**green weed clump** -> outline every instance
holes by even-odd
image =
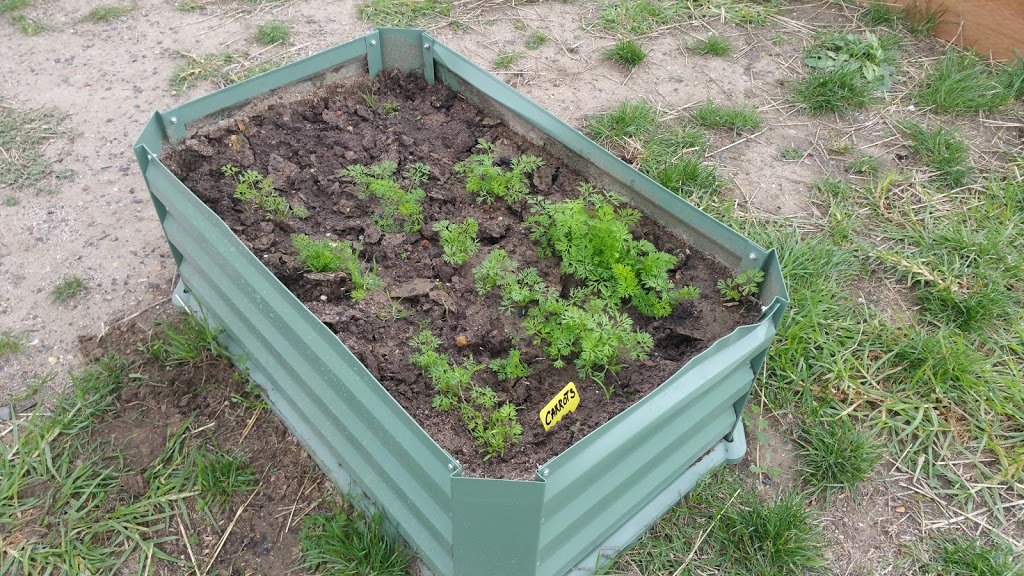
[[[256,490],[259,479],[241,454],[222,452],[218,450],[203,449],[196,452],[196,481],[201,500],[207,505],[221,512],[229,511],[233,497],[237,494],[249,492]]]
[[[934,112],[961,114],[999,109],[1010,102],[1020,85],[1007,81],[975,55],[956,49],[950,48],[942,59],[927,72],[920,86],[911,92],[912,99],[918,105],[931,108]]]
[[[441,244],[444,250],[444,259],[447,263],[455,265],[464,263],[479,250],[479,243],[477,238],[478,222],[472,218],[466,218],[462,224],[456,224],[444,219],[434,224],[433,230],[438,232]]]
[[[487,366],[497,374],[499,380],[505,380],[514,381],[519,379],[528,377],[530,374],[530,368],[521,359],[521,351],[518,349],[514,349],[509,352],[508,358],[494,358]]]
[[[6,331],[1,333],[0,334],[0,358],[10,355],[14,355],[21,351],[24,345],[24,339],[10,331]]]
[[[625,300],[644,315],[657,318],[667,316],[680,301],[698,296],[694,287],[675,288],[667,274],[676,264],[676,257],[658,250],[650,242],[636,239],[630,230],[639,220],[640,214],[637,210],[623,206],[621,197],[581,183],[579,198],[553,203],[541,199],[534,202],[527,224],[531,231],[531,237],[538,241],[540,256],[559,256],[561,272],[571,274],[593,288],[599,296],[614,305]]]
[[[804,481],[814,493],[852,488],[869,477],[880,462],[883,454],[882,446],[868,433],[845,417],[824,422],[817,419],[806,422],[799,427],[796,441],[800,448],[800,469]]]
[[[606,50],[604,54],[605,58],[631,69],[639,65],[646,58],[647,54],[643,47],[637,41],[631,40],[619,40],[610,48]]]
[[[472,385],[473,374],[485,367],[481,364],[475,363],[471,357],[460,365],[453,363],[447,355],[436,352],[441,342],[428,330],[423,330],[409,342],[415,351],[410,357],[410,362],[421,370],[431,380],[438,392],[433,401],[434,407],[441,410],[458,409],[463,422],[485,455],[484,460],[504,454],[508,446],[520,442],[523,430],[517,419],[517,408],[507,401],[499,406],[499,398],[492,388]]]
[[[385,576],[406,576],[412,558],[401,547],[388,538],[382,526],[382,517],[378,514],[368,518],[355,512],[339,509],[326,513],[307,516],[303,519],[303,526],[298,538],[302,555],[301,567],[317,574],[343,574]]]
[[[110,5],[99,6],[94,8],[88,12],[85,19],[96,22],[103,22],[116,19],[126,15],[134,11],[138,7],[133,4],[114,4]]]
[[[921,567],[924,573],[948,576],[1024,576],[1024,570],[1014,558],[1014,548],[1005,542],[967,537],[956,534],[944,534],[932,539]]]
[[[324,239],[315,241],[303,234],[293,234],[291,237],[293,246],[298,252],[298,258],[305,264],[306,270],[314,272],[326,272],[347,271],[350,277],[351,285],[350,295],[353,300],[358,301],[364,299],[367,294],[383,286],[383,282],[374,271],[362,271],[359,260],[359,254],[349,241],[335,242]]]
[[[590,136],[600,143],[619,142],[623,140],[645,136],[654,129],[658,122],[658,113],[655,107],[644,101],[625,100],[612,111],[595,116],[588,123],[586,129]]]
[[[613,32],[627,34],[633,36],[642,36],[650,33],[659,27],[672,23],[676,16],[677,12],[670,4],[656,0],[618,0],[613,2],[609,2],[602,7],[598,14],[597,22],[600,27]]]
[[[10,18],[11,22],[15,24],[22,33],[28,36],[36,36],[50,29],[46,24],[45,24],[24,14],[13,14]]]
[[[538,31],[533,31],[527,38],[524,43],[525,47],[530,50],[535,50],[547,43],[550,39],[545,33]]]
[[[892,29],[903,29],[915,36],[930,36],[942,18],[944,11],[933,7],[928,2],[923,7],[915,2],[903,7],[884,1],[873,1],[868,3],[858,17],[865,25],[877,27],[886,27]]]
[[[882,90],[888,90],[892,84],[892,76],[897,55],[892,49],[889,42],[885,44],[875,35],[867,32],[863,35],[830,33],[825,35],[806,50],[804,56],[804,63],[810,68],[825,72],[846,71],[857,72],[866,83]]]
[[[494,65],[495,69],[500,70],[510,70],[524,55],[515,51],[511,51],[509,52],[504,52],[500,54],[495,58]]]
[[[0,0],[0,14],[20,10],[26,8],[31,5],[31,0]]]
[[[52,192],[50,185],[54,180],[66,179],[72,172],[55,169],[43,150],[46,143],[62,136],[71,135],[62,126],[67,118],[67,114],[56,109],[40,109],[28,112],[22,112],[0,102],[0,148],[7,153],[0,155],[0,187],[7,186],[14,190],[28,190],[40,193]]]
[[[382,210],[374,214],[374,221],[384,232],[396,232],[400,230],[407,232],[418,232],[423,224],[422,202],[426,196],[425,192],[415,184],[425,182],[425,174],[429,174],[429,168],[419,162],[411,166],[403,174],[412,185],[404,188],[394,176],[398,167],[397,163],[390,161],[383,161],[372,166],[352,165],[341,171],[342,175],[349,176],[358,184],[360,197],[375,197],[381,204]]]
[[[258,44],[268,46],[280,43],[287,42],[291,39],[292,31],[291,26],[281,22],[268,22],[257,26],[255,34],[255,39]]]
[[[477,203],[491,204],[499,198],[510,204],[526,198],[530,191],[528,175],[543,166],[543,161],[540,157],[529,155],[521,155],[512,160],[507,170],[496,163],[497,148],[494,144],[481,139],[476,147],[483,150],[454,165],[455,172],[466,179],[466,190],[475,194]]]
[[[763,124],[763,120],[759,111],[751,106],[727,106],[708,101],[691,112],[691,117],[697,125],[707,128],[725,128],[732,129],[735,134],[743,130],[754,131],[759,130]]]
[[[898,125],[910,138],[909,147],[923,157],[927,165],[933,173],[928,180],[947,188],[957,188],[967,185],[972,169],[968,145],[954,130],[939,126],[932,131],[912,121],[907,120]]]
[[[764,279],[764,273],[759,269],[751,269],[740,273],[735,277],[727,279],[722,279],[718,281],[717,286],[723,299],[734,302],[739,303],[743,302],[753,297],[758,292],[760,284]]]
[[[219,340],[222,330],[211,325],[208,320],[189,313],[184,316],[179,323],[157,322],[153,337],[139,347],[142,351],[156,359],[165,367],[169,368],[181,365],[197,366],[212,359],[218,359],[229,363],[232,359],[228,350]]]
[[[358,5],[359,17],[379,27],[401,27],[405,28],[428,24],[434,19],[450,19],[452,12],[453,0],[366,0]]]
[[[64,278],[51,290],[50,295],[53,302],[58,303],[64,303],[74,298],[82,293],[86,287],[84,280],[78,276],[69,276]]]
[[[811,114],[820,115],[828,113],[842,114],[852,110],[866,108],[872,100],[873,85],[867,81],[859,70],[845,69],[822,70],[818,69],[812,71],[807,77],[793,85],[791,95],[796,103]]]
[[[233,165],[225,165],[220,169],[223,174],[235,180],[236,184],[234,196],[248,213],[256,207],[266,213],[268,218],[280,220],[284,220],[292,216],[303,218],[309,215],[305,208],[300,206],[293,207],[281,196],[276,191],[272,178],[265,176],[254,170],[248,170],[242,171]]]
[[[696,54],[716,56],[727,56],[733,51],[733,45],[728,39],[716,34],[713,34],[703,39],[697,40],[690,44],[689,49]]]

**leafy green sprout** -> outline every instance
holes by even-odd
[[[420,186],[424,185],[429,180],[430,170],[428,165],[420,162],[417,162],[410,165],[402,172],[402,176],[414,184]]]
[[[483,449],[485,461],[495,456],[503,455],[508,445],[518,443],[521,439],[523,429],[517,418],[517,407],[508,402],[499,406],[499,399],[494,390],[488,387],[473,386],[470,390],[468,402],[463,402],[461,406],[461,417],[474,439],[475,443]]]
[[[382,210],[375,214],[374,221],[384,232],[396,232],[400,230],[407,232],[416,232],[420,230],[424,222],[422,203],[426,196],[422,189],[415,186],[403,188],[394,176],[398,167],[394,161],[383,161],[371,166],[352,165],[343,170],[340,174],[350,177],[358,184],[360,197],[374,197],[380,202]],[[429,169],[418,163],[407,168],[406,172],[411,174],[418,180],[426,178],[429,173]]]
[[[719,56],[727,56],[733,51],[733,45],[728,39],[717,34],[711,34],[705,38],[697,40],[690,44],[689,49],[696,54],[702,55]]]
[[[527,175],[539,169],[544,163],[540,157],[529,155],[522,155],[512,159],[507,170],[496,163],[497,146],[481,138],[477,146],[482,151],[454,165],[455,172],[466,179],[466,190],[475,194],[477,203],[491,204],[499,198],[510,204],[526,198],[530,191]]]
[[[707,128],[730,128],[735,133],[745,130],[754,131],[759,130],[763,124],[763,120],[759,111],[751,106],[728,106],[709,101],[698,107],[691,113],[691,117],[697,125]]]
[[[752,268],[740,273],[736,276],[732,278],[719,280],[717,286],[723,299],[730,301],[739,303],[757,294],[759,287],[765,276],[763,271]]]
[[[409,312],[400,305],[401,298],[396,301],[388,292],[386,301],[375,311],[376,316],[383,321],[388,322],[408,317]]]
[[[530,374],[530,369],[521,359],[521,351],[518,349],[512,349],[506,358],[495,358],[487,365],[491,370],[495,372],[499,380],[515,381],[521,378],[527,378]]]
[[[883,453],[882,447],[873,436],[860,428],[846,417],[833,420],[823,421],[817,419],[803,423],[798,430],[796,441],[799,446],[800,468],[803,479],[814,493],[852,488],[869,477],[881,460]]]
[[[5,356],[17,354],[22,350],[25,342],[24,338],[9,331],[0,333],[0,358]]]
[[[781,156],[784,160],[791,161],[795,161],[800,160],[804,157],[805,151],[798,147],[792,146],[784,148],[781,152]]]
[[[196,475],[197,485],[201,498],[208,505],[222,512],[230,509],[231,501],[235,494],[250,492],[257,490],[258,478],[251,467],[246,463],[243,455],[205,449],[197,452],[196,457],[197,462]]]
[[[647,54],[641,44],[634,40],[625,39],[618,41],[611,47],[604,52],[604,57],[623,66],[631,69],[636,67],[646,59]]]
[[[304,207],[299,206],[293,207],[281,196],[277,193],[272,178],[265,176],[254,170],[247,170],[243,171],[232,165],[226,165],[221,168],[222,174],[231,178],[236,182],[234,198],[238,200],[246,211],[250,212],[255,208],[262,209],[270,219],[284,220],[291,216],[302,218],[308,217],[308,213]]]
[[[397,119],[399,116],[400,107],[399,103],[395,102],[385,102],[381,107],[383,113],[392,119]]]
[[[82,293],[86,288],[85,281],[80,277],[75,275],[63,278],[51,291],[50,294],[52,301],[56,303],[64,303],[74,298]]]
[[[897,55],[891,48],[872,33],[866,32],[863,36],[849,33],[845,34],[834,33],[826,34],[805,51],[804,62],[810,69],[826,72],[842,71],[847,72],[857,72],[862,79],[870,85],[882,90],[889,90],[892,84],[892,76]]]
[[[381,287],[384,283],[373,270],[365,272],[361,269],[358,252],[349,241],[336,242],[325,239],[319,240],[313,240],[303,234],[293,234],[291,237],[293,246],[298,252],[298,257],[305,265],[306,271],[328,273],[342,271],[348,272],[351,283],[350,295],[353,300],[359,301],[365,298],[367,294]]]
[[[290,25],[280,22],[267,22],[257,26],[255,34],[255,39],[258,44],[267,46],[287,42],[291,39],[292,30]]]
[[[446,220],[441,220],[434,224],[433,230],[438,232],[441,244],[444,250],[444,261],[450,264],[456,265],[465,263],[479,248],[479,243],[477,238],[478,222],[472,218],[467,218],[460,224],[453,223]]]

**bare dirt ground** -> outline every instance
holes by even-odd
[[[86,12],[102,3],[83,0],[56,0],[31,6],[26,13],[51,28],[38,36],[26,36],[6,19],[0,19],[0,96],[2,104],[25,110],[53,106],[70,114],[64,125],[74,136],[52,140],[46,153],[58,166],[75,172],[52,196],[21,193],[19,206],[0,206],[0,330],[24,335],[28,344],[23,352],[0,360],[0,402],[51,375],[43,394],[55,394],[67,384],[66,373],[82,363],[79,335],[104,333],[119,321],[169,299],[175,269],[130,148],[150,115],[208,92],[214,86],[202,83],[174,96],[168,84],[182,52],[201,54],[233,49],[259,51],[252,38],[256,24],[274,19],[295,27],[289,45],[272,49],[297,59],[371,31],[372,25],[358,19],[355,0],[316,2],[302,0],[258,5],[229,1],[206,2],[206,9],[184,14],[169,0],[138,0],[136,10],[109,22],[85,21]],[[433,30],[438,39],[490,70],[497,55],[513,48],[526,54],[510,71],[496,73],[571,125],[582,128],[591,115],[603,112],[627,98],[646,98],[671,117],[710,99],[729,104],[752,103],[770,118],[764,130],[740,139],[724,132],[715,136],[709,154],[733,181],[729,194],[747,209],[773,217],[816,217],[808,198],[811,180],[846,169],[828,155],[830,144],[850,140],[888,165],[899,162],[898,146],[886,142],[889,119],[840,121],[800,116],[784,100],[787,82],[801,76],[801,49],[818,25],[850,23],[853,8],[837,3],[794,3],[769,25],[747,29],[719,22],[698,22],[664,30],[647,40],[648,60],[633,72],[602,62],[600,54],[615,39],[589,25],[595,15],[595,1],[566,4],[485,5],[460,18],[465,31],[445,25]],[[851,496],[831,500],[824,512],[826,528],[833,536],[832,567],[835,574],[870,574],[921,530],[922,499],[899,477],[882,477]],[[793,446],[772,430],[782,426],[769,422],[767,443],[750,443],[751,464],[767,457],[775,467],[792,460]],[[724,59],[688,54],[684,46],[714,30],[733,40],[736,55]],[[52,302],[49,293],[62,277],[80,275],[87,286],[85,293],[62,306]],[[991,142],[1021,137],[1008,128],[963,120],[957,122]],[[865,298],[884,301],[897,315],[901,305],[899,287],[865,286]],[[553,40],[535,50],[523,50],[522,42],[531,30],[541,30]],[[808,151],[800,161],[782,160],[780,151],[789,145]],[[982,165],[990,151],[974,150]]]

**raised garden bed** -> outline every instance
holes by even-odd
[[[377,505],[433,571],[442,574],[562,574],[575,565],[584,572],[639,534],[712,467],[743,456],[741,410],[786,302],[776,258],[664,190],[428,36],[416,31],[383,30],[155,116],[135,147],[182,278],[178,298],[219,324],[282,418],[341,487]],[[613,281],[585,266],[571,267],[563,247],[574,221],[577,241],[589,242],[615,228],[633,259],[632,272],[650,291],[636,291],[617,266]],[[468,432],[478,428],[468,405],[492,425],[505,402],[516,407],[523,438],[496,448]],[[541,410],[569,381],[576,383],[580,406],[547,433],[540,424]],[[725,307],[717,282],[741,274],[760,276],[758,298]],[[497,196],[482,173],[499,171],[503,179],[518,168],[524,178],[515,185],[530,198],[477,196],[478,188]],[[467,218],[475,219],[479,249],[461,264],[450,240]],[[581,335],[616,331],[619,336],[601,362],[587,362]],[[509,365],[492,370],[465,364],[506,360],[515,348],[531,374],[499,380]],[[579,202],[581,184],[620,194],[644,215],[642,219],[593,189]],[[494,391],[492,401],[476,402],[483,389]],[[495,145],[492,150],[474,147],[480,139]],[[598,221],[576,222],[589,212]],[[502,250],[515,265],[498,261]]]

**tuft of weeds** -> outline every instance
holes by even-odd
[[[1018,100],[1024,99],[1024,57],[1018,56],[1012,64],[1001,68],[998,74],[998,79],[1008,93]]]
[[[869,155],[863,155],[848,162],[848,168],[851,173],[869,176],[873,176],[877,174],[881,171],[881,162],[877,156]]]
[[[859,70],[835,69],[830,71],[814,70],[804,79],[794,84],[792,88],[791,97],[800,106],[811,114],[819,115],[829,113],[845,113],[851,110],[865,108],[871,101],[872,85],[865,80]]]
[[[268,22],[257,26],[255,34],[255,39],[258,44],[265,45],[272,45],[287,42],[291,39],[292,29],[290,25],[280,22]]]
[[[968,145],[954,130],[939,126],[932,131],[910,120],[899,123],[899,127],[910,137],[909,147],[924,158],[926,164],[933,173],[928,180],[946,188],[957,188],[967,185],[972,171]]]
[[[133,4],[112,4],[95,7],[86,14],[85,19],[94,22],[106,22],[120,18],[136,10],[137,5]]]
[[[500,53],[495,59],[494,64],[495,69],[504,71],[512,69],[515,64],[523,57],[522,53],[514,51]]]
[[[475,194],[477,203],[491,204],[499,198],[510,204],[523,200],[530,192],[528,175],[541,167],[544,163],[541,157],[530,155],[520,155],[510,160],[507,170],[497,163],[497,147],[487,140],[479,139],[477,145],[473,148],[481,151],[452,166],[455,172],[466,179],[466,190]]]
[[[751,131],[757,131],[763,126],[763,120],[759,111],[751,106],[728,106],[709,101],[695,109],[691,114],[691,118],[697,125],[707,128],[725,128],[732,129],[734,134],[744,130]]]
[[[806,151],[798,147],[790,146],[783,149],[780,153],[781,159],[788,161],[795,161],[802,160]]]
[[[597,19],[598,26],[610,31],[636,36],[642,36],[650,33],[660,27],[671,23],[675,19],[677,12],[671,5],[657,0],[617,0],[606,4],[600,9]]]
[[[935,28],[941,20],[944,13],[943,9],[934,7],[930,2],[925,2],[923,7],[916,1],[901,7],[897,4],[883,0],[871,0],[858,15],[859,20],[867,26],[878,27],[886,27],[892,29],[902,29],[916,36],[928,36],[933,34]]]
[[[639,65],[646,58],[647,54],[643,47],[637,42],[633,40],[619,40],[610,48],[604,52],[604,57],[609,60],[631,69]]]
[[[926,73],[920,86],[911,92],[911,97],[915,103],[941,113],[965,114],[980,111],[992,111],[1000,108],[1009,103],[1020,88],[1020,83],[1009,83],[1005,80],[1006,76],[1000,76],[975,55],[950,47],[944,57]]]
[[[397,163],[390,161],[382,161],[371,166],[351,165],[338,173],[353,179],[358,187],[358,194],[362,197],[374,197],[380,202],[381,209],[374,214],[373,222],[385,232],[419,232],[424,222],[422,202],[426,197],[425,191],[417,186],[427,181],[429,174],[429,167],[421,163],[415,163],[407,167],[402,175],[411,185],[403,188],[395,175],[398,169]]]
[[[535,50],[546,44],[550,39],[545,33],[538,31],[533,31],[526,39],[524,43],[524,48],[531,50]]]
[[[250,61],[246,52],[240,51],[224,51],[198,55],[182,52],[178,54],[184,61],[172,71],[170,86],[173,95],[180,95],[201,82],[210,81],[219,89],[268,71],[287,63],[285,59],[277,56],[262,62]]]
[[[827,72],[838,71],[857,71],[868,84],[887,91],[892,85],[892,75],[897,56],[891,45],[892,41],[884,41],[867,31],[864,35],[830,33],[823,35],[804,52],[804,63],[810,68]]]
[[[465,263],[479,248],[479,242],[477,238],[478,222],[471,217],[466,219],[460,224],[453,223],[446,220],[442,220],[435,223],[432,229],[438,233],[444,252],[443,260],[450,264],[456,265]]]
[[[50,295],[53,302],[58,303],[64,303],[74,298],[79,295],[85,290],[86,286],[82,278],[78,276],[71,276],[63,278],[51,291]]]
[[[301,568],[311,571],[315,574],[362,574],[380,576],[406,576],[412,559],[403,549],[385,536],[381,516],[377,515],[367,518],[357,513],[339,509],[329,513],[306,516],[303,521],[303,527],[299,539],[302,556]]]
[[[182,12],[193,12],[206,9],[206,6],[204,0],[180,0],[176,5],[177,9]]]
[[[813,493],[852,488],[869,477],[881,460],[883,453],[882,447],[872,436],[846,417],[824,421],[816,419],[803,422],[799,427],[795,439],[800,448],[800,468],[803,479]]]
[[[245,455],[223,452],[218,449],[202,448],[193,453],[196,460],[196,481],[201,501],[206,505],[220,512],[225,512],[231,509],[231,501],[236,494],[242,494],[255,491],[259,480],[251,467],[246,462]]]
[[[52,183],[56,180],[62,180],[70,177],[71,171],[55,169],[43,150],[47,143],[59,137],[71,135],[62,126],[68,116],[63,112],[52,108],[21,112],[0,102],[0,150],[4,151],[0,156],[0,186],[6,186],[16,190],[27,190],[39,193],[53,192]]]
[[[999,541],[990,541],[980,538],[971,538],[956,534],[944,534],[932,539],[920,568],[926,574],[940,574],[944,576],[1021,576],[1024,572],[1020,565],[1014,558],[1014,549],[1009,544]]]
[[[181,318],[180,323],[158,322],[155,327],[158,333],[145,344],[139,345],[142,351],[158,360],[163,366],[168,368],[180,365],[196,366],[212,360],[220,360],[229,362],[233,359],[226,347],[219,340],[222,330],[211,325],[207,319],[188,313]]]
[[[689,49],[696,54],[716,56],[727,56],[733,51],[733,45],[728,39],[716,34],[713,34],[703,39],[697,40],[690,44]]]
[[[0,333],[0,358],[5,356],[17,354],[21,351],[24,345],[24,338],[9,331]]]
[[[412,27],[418,25],[428,25],[432,19],[450,19],[452,14],[453,0],[366,0],[358,5],[359,17],[377,26],[384,27]]]
[[[0,14],[17,11],[26,8],[31,5],[31,0],[0,0]]]
[[[383,286],[383,281],[376,275],[375,270],[363,271],[360,266],[358,250],[348,241],[336,242],[325,239],[315,241],[303,234],[292,234],[291,238],[293,246],[297,250],[299,260],[303,262],[307,271],[327,273],[341,271],[347,271],[351,284],[350,296],[353,300],[360,301],[369,293]]]
[[[595,116],[587,124],[586,131],[596,141],[603,144],[621,142],[625,140],[641,137],[650,133],[658,123],[658,112],[656,108],[647,102],[639,100],[625,100],[612,111]]]
[[[13,207],[17,206],[21,204],[21,200],[19,197],[11,195],[3,199],[3,205],[6,207]]]
[[[15,24],[22,33],[29,36],[36,36],[50,29],[49,27],[43,23],[35,19],[29,17],[24,14],[15,14],[10,17],[11,22]]]
[[[667,189],[684,198],[695,200],[719,194],[724,186],[724,181],[718,173],[717,165],[702,161],[707,143],[707,135],[700,130],[675,128],[644,139],[640,142],[641,151],[639,162],[639,169]]]
[[[747,487],[743,479],[733,470],[726,468],[715,472],[695,488],[681,504],[663,517],[650,533],[622,555],[612,573],[619,574],[672,574],[679,571],[681,559],[686,557],[687,574],[770,574],[780,576],[796,576],[815,573],[824,563],[825,540],[816,524],[815,511],[808,509],[802,495],[792,492],[783,493],[770,501],[763,503],[757,492]]]

